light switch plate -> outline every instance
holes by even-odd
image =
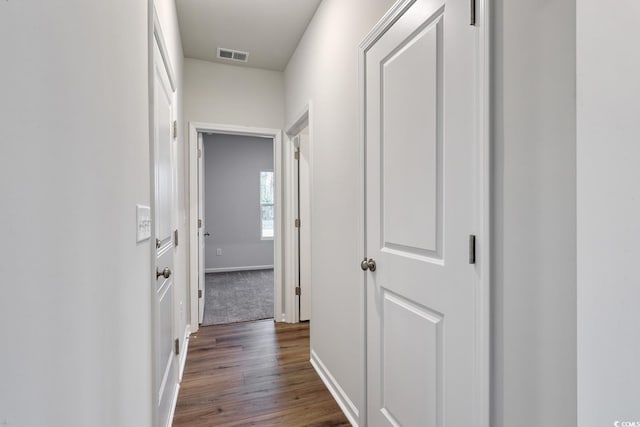
[[[149,206],[140,205],[136,205],[136,209],[137,225],[137,243],[148,239],[151,237],[151,214]]]

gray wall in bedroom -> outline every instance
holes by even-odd
[[[204,187],[205,207],[204,230],[210,233],[210,237],[205,237],[205,269],[242,267],[272,265],[274,255],[273,240],[261,240],[260,224],[259,193],[260,171],[273,171],[273,140],[268,138],[215,134],[204,136]],[[222,249],[222,255],[215,255],[218,248]]]

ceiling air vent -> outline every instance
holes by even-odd
[[[217,52],[218,52],[217,58],[222,59],[243,62],[247,62],[248,60],[249,53],[230,49],[222,48],[218,48]]]

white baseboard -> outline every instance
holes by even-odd
[[[310,362],[333,397],[353,427],[358,427],[359,411],[340,386],[313,350],[311,350],[311,358]]]
[[[172,399],[171,410],[168,419],[167,426],[165,427],[172,427],[176,409],[178,397],[179,396],[180,384],[177,384],[176,387],[174,395]]]
[[[179,362],[179,375],[178,382],[180,383],[182,380],[186,364],[187,355],[189,346],[190,329],[190,325],[187,325],[184,332],[183,343],[183,347],[181,351]]]
[[[231,272],[239,271],[260,270],[274,269],[274,265],[260,265],[258,266],[250,266],[232,267],[210,268],[205,268],[205,273]]]

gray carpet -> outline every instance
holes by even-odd
[[[274,280],[273,269],[263,270],[216,273],[206,273],[205,278],[205,307],[203,325],[213,325],[273,318],[274,290]]]

